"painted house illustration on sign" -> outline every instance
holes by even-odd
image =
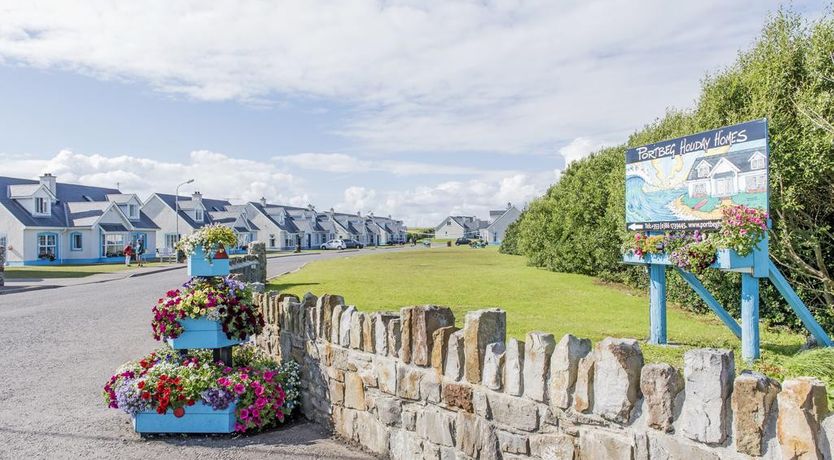
[[[757,193],[766,191],[767,187],[766,170],[766,158],[761,149],[749,149],[722,154],[702,157],[692,165],[688,175],[687,184],[689,197],[700,198],[710,196],[720,198],[733,196],[739,193]]]

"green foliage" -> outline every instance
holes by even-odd
[[[826,383],[826,387],[830,389],[834,387],[834,349],[830,348],[821,348],[803,352],[792,357],[787,360],[784,365],[785,373],[786,378],[805,376],[811,376],[819,378]],[[834,408],[834,392],[828,392],[829,407]]]
[[[829,14],[812,23],[789,11],[778,11],[765,25],[759,38],[748,51],[742,52],[732,65],[703,79],[700,97],[693,108],[686,110],[668,110],[666,115],[632,134],[626,145],[642,145],[722,126],[760,118],[768,118],[770,138],[770,205],[773,227],[769,233],[771,254],[817,319],[830,331],[834,329],[834,203],[831,197],[834,192],[834,126],[828,121],[834,121],[834,66],[830,54],[834,46],[834,18]],[[624,221],[624,145],[601,150],[580,161],[572,163],[560,180],[541,198],[531,203],[518,222],[516,249],[532,265],[556,271],[586,274],[623,282],[639,287],[645,285],[645,274],[640,268],[621,265],[620,247],[626,236]],[[770,323],[802,329],[801,323],[771,286],[763,282],[761,315]],[[737,276],[707,270],[702,279],[707,288],[733,313],[738,311],[739,280]],[[705,305],[675,276],[669,276],[670,299],[693,311],[705,311]]]
[[[505,232],[505,234],[498,251],[503,254],[515,255],[519,255],[518,244],[519,237],[517,221],[509,224]]]

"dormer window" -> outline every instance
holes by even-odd
[[[750,161],[752,170],[757,170],[765,168],[765,158],[760,152],[756,152]]]
[[[139,215],[139,209],[137,205],[133,204],[129,204],[128,207],[128,215],[130,219],[138,219]]]
[[[49,203],[47,199],[40,197],[35,197],[35,214],[46,215],[50,214]]]
[[[195,212],[195,218],[197,222],[203,222],[204,220],[204,215],[203,210],[199,209],[196,209]]]
[[[697,174],[699,178],[703,178],[708,176],[710,171],[710,166],[705,162],[704,161],[697,169]]]

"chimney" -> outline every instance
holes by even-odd
[[[57,196],[57,192],[56,188],[57,184],[57,178],[50,173],[46,173],[39,177],[40,184],[44,186],[49,189],[52,194]]]
[[[507,205],[507,209],[510,209],[512,207],[512,203],[510,202],[508,202]]]
[[[202,195],[199,191],[195,191],[192,195],[192,200],[196,202],[201,204],[202,202]]]
[[[268,206],[267,205],[267,201],[265,197],[262,197],[260,200],[260,204],[264,207]]]
[[[357,217],[361,217],[361,211],[357,211]]]
[[[329,211],[330,214],[334,214],[335,212],[333,207],[331,207]]]

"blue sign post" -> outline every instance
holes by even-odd
[[[762,119],[629,149],[626,153],[626,225],[628,230],[653,234],[661,234],[668,231],[708,231],[720,229],[723,209],[738,204],[768,212],[768,136],[766,120]],[[820,345],[832,346],[832,341],[769,258],[767,235],[748,255],[742,256],[731,250],[720,249],[711,268],[741,273],[741,326],[716,300],[694,274],[676,267],[678,273],[705,303],[742,342],[742,357],[748,361],[760,358],[759,303],[759,279],[769,278]],[[668,254],[649,254],[642,256],[623,254],[624,263],[647,265],[650,279],[650,344],[667,344],[666,317],[666,266],[673,265]]]

